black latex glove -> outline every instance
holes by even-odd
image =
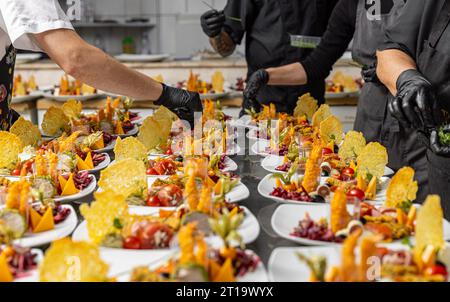
[[[439,131],[435,129],[431,131],[430,142],[430,147],[432,151],[436,154],[441,156],[450,157],[450,146],[445,145],[441,144],[438,132]],[[447,125],[443,127],[443,131],[446,132],[450,132],[450,125]]]
[[[243,94],[245,98],[250,99],[255,99],[259,91],[262,87],[266,86],[269,81],[269,76],[268,72],[264,69],[260,69],[251,75],[248,80],[247,83],[246,87]]]
[[[372,64],[374,65],[368,66],[363,68],[361,74],[364,81],[364,82],[368,83],[369,82],[379,82],[376,72],[377,66],[377,64]]]
[[[391,114],[405,127],[418,129],[427,132],[431,129],[435,128],[440,122],[439,117],[439,112],[434,92],[431,84],[422,74],[415,70],[407,70],[401,74],[397,82],[397,96],[389,101],[388,107]]]
[[[181,89],[171,87],[163,84],[163,92],[161,97],[154,103],[158,105],[162,105],[166,107],[175,113],[181,120],[185,120],[189,122],[192,128],[194,124],[194,112],[202,112],[203,109],[202,104],[200,97],[198,93],[191,92]]]
[[[225,11],[209,10],[201,16],[201,25],[203,30],[206,35],[212,38],[217,36],[221,33],[224,23],[225,25],[226,18],[224,12]]]

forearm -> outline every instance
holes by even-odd
[[[223,57],[227,57],[233,54],[234,50],[236,49],[236,45],[232,39],[229,34],[222,30],[221,34],[213,38],[210,38],[210,43],[214,50],[218,53]]]
[[[303,67],[300,63],[295,63],[286,65],[279,67],[266,69],[269,74],[269,80],[268,85],[303,85],[307,83],[307,75]]]
[[[49,56],[53,60],[66,72],[78,80],[94,87],[98,89],[131,97],[140,100],[156,100],[162,95],[162,85],[145,75],[125,66],[109,56],[99,49],[87,43],[78,36],[75,32],[68,30],[57,30],[52,32],[48,32],[36,35],[36,39],[41,47]]]
[[[377,52],[378,63],[377,68],[377,73],[378,77],[383,84],[388,88],[392,95],[396,96],[397,92],[397,81],[399,77],[404,71],[417,68],[415,62],[410,56],[403,52],[399,50],[393,49],[381,51]]]

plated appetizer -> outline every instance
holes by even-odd
[[[222,97],[226,95],[224,87],[225,81],[223,74],[219,71],[217,71],[213,74],[211,78],[211,82],[209,83],[200,79],[199,74],[194,74],[191,70],[189,77],[187,81],[182,81],[177,83],[177,88],[185,89],[192,92],[197,92],[204,98],[209,99],[213,99]]]
[[[332,78],[326,82],[326,94],[333,94],[352,93],[357,92],[361,89],[362,85],[362,79],[356,79],[339,71],[334,74]]]
[[[28,81],[24,81],[21,75],[19,74],[14,77],[12,92],[12,94],[13,98],[27,96],[34,92],[38,90],[38,87],[36,83],[35,77],[32,75],[28,78]]]
[[[382,281],[407,282],[446,282],[448,278],[448,271],[450,263],[450,253],[449,246],[445,243],[442,225],[442,210],[440,204],[440,198],[436,196],[429,196],[417,215],[415,240],[415,244],[400,246],[379,245],[380,237],[375,235],[365,235],[360,229],[352,232],[343,244],[341,252],[342,263],[328,266],[326,256],[310,258],[298,253],[299,259],[307,264],[311,269],[310,281],[343,282]],[[359,247],[360,262],[357,261],[357,252],[355,251]]]
[[[5,246],[0,248],[0,282],[7,282],[20,281],[32,276],[35,271],[36,271],[38,266],[37,259],[42,254],[36,250],[33,250],[29,248],[24,248],[17,246]]]

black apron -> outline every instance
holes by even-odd
[[[442,37],[450,35],[450,1],[445,1],[445,3],[427,41],[425,41],[423,49],[418,58],[417,63],[419,71],[431,82],[436,90],[437,97],[441,106],[446,111],[450,113],[450,40]],[[428,150],[427,156],[429,167],[429,177],[430,193],[440,195],[442,199],[442,204],[446,218],[450,220],[450,158],[439,156]]]
[[[368,142],[379,142],[387,148],[389,159],[388,166],[396,171],[405,166],[410,166],[414,168],[416,172],[415,176],[419,184],[419,189],[417,201],[422,202],[428,193],[428,187],[426,153],[426,148],[418,142],[418,133],[413,129],[401,129],[397,120],[393,118],[387,109],[388,99],[392,97],[387,88],[374,77],[371,81],[367,81],[362,87],[358,105],[354,129],[363,133]],[[354,60],[361,64],[366,68],[374,68],[376,65],[376,51],[383,41],[384,37],[384,25],[388,23],[393,13],[399,11],[404,4],[404,0],[394,0],[392,8],[384,11],[381,15],[381,20],[370,20],[366,15],[366,0],[360,0],[358,6],[352,54]]]
[[[247,42],[246,49],[248,66],[248,77],[259,69],[263,68],[276,67],[293,63],[298,62],[307,57],[313,51],[310,49],[303,49],[291,46],[290,38],[290,34],[296,35],[321,36],[326,28],[326,24],[321,24],[329,21],[328,18],[321,18],[325,13],[327,6],[327,0],[285,0],[267,1],[260,1],[264,7],[260,16],[256,20],[258,23],[257,29],[253,28],[249,30],[258,31],[255,35],[270,34],[278,33],[282,37],[271,38],[266,36],[265,43],[271,45],[262,45],[260,40],[255,40],[247,38]],[[325,100],[325,84],[323,79],[300,86],[266,86],[260,89],[256,98],[261,105],[275,104],[278,112],[293,113],[299,96],[309,93],[318,100],[321,105]],[[244,104],[244,109],[248,109],[248,104]],[[271,10],[270,17],[266,16],[269,14],[267,10]],[[255,110],[260,111],[262,106],[260,106]],[[273,45],[274,41],[277,41],[277,45]],[[262,28],[262,22],[266,22]],[[264,21],[258,19],[263,17]],[[269,28],[276,26],[273,30]]]
[[[12,124],[18,119],[18,115],[15,111],[10,108],[12,97],[12,93],[14,73],[15,62],[16,56],[16,51],[12,44],[6,50],[5,55],[0,62],[0,130],[8,131]]]

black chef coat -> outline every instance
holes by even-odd
[[[245,36],[246,48],[246,57],[248,65],[248,76],[262,68],[276,67],[297,62],[305,58],[311,53],[311,49],[303,49],[292,47],[290,41],[290,35],[322,36],[326,28],[329,16],[337,0],[229,0],[224,10],[227,17],[225,30],[231,37],[236,44],[240,44]],[[272,86],[263,87],[256,98],[261,104],[275,103],[278,111],[292,113],[299,96],[310,91],[319,101],[324,102],[324,79],[320,79],[303,86],[286,87]]]

